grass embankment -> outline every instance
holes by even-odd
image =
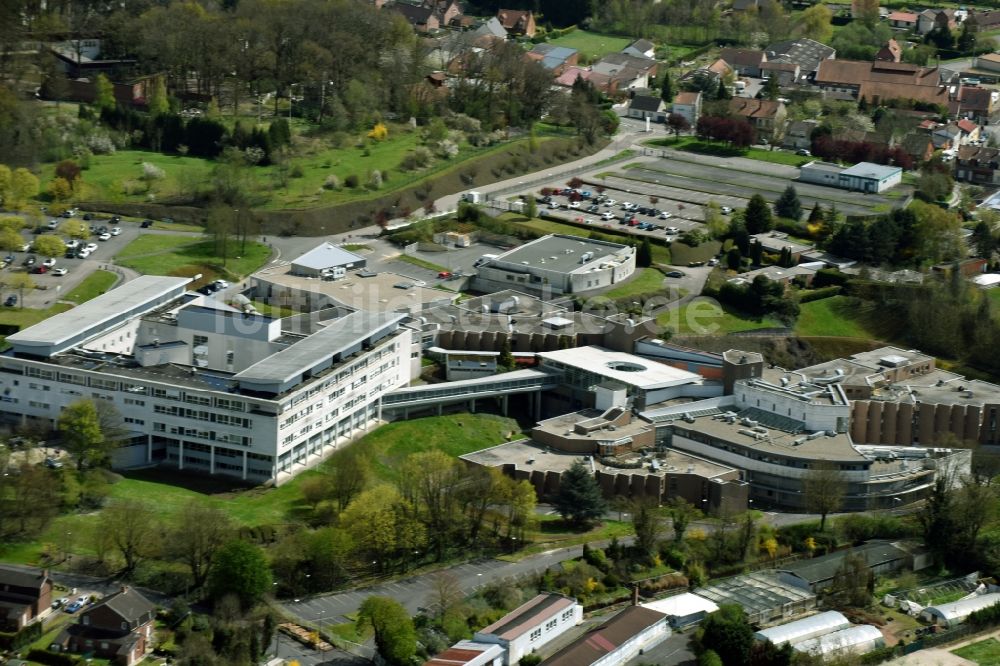
[[[71,301],[77,304],[80,304],[90,300],[108,291],[115,283],[118,277],[115,273],[103,270],[97,270],[90,274],[73,289],[62,297],[63,300]]]
[[[811,157],[798,156],[793,153],[777,150],[768,150],[757,148],[747,148],[743,149],[732,147],[720,142],[705,140],[692,136],[656,139],[648,141],[646,145],[672,148],[677,150],[720,157],[741,157],[760,161],[789,166],[798,167],[812,160]]]
[[[435,272],[446,272],[450,270],[445,267],[423,259],[404,254],[400,254],[394,259]]]
[[[158,235],[153,236],[141,236],[122,249],[116,256],[116,263],[144,274],[185,276],[202,275],[199,284],[216,278],[239,279],[255,271],[265,264],[270,256],[270,247],[255,241],[247,242],[245,246],[235,241],[230,242],[226,260],[221,257],[213,241],[178,235]]]
[[[976,663],[982,666],[997,666],[1000,662],[1000,641],[992,637],[965,646],[951,651],[952,653],[960,657]]]
[[[662,272],[654,268],[639,268],[632,279],[602,294],[602,296],[612,299],[624,298],[635,295],[646,294],[663,290],[665,277]]]
[[[757,318],[709,299],[697,299],[682,306],[660,314],[657,318],[657,323],[662,326],[671,328],[678,336],[693,335],[699,336],[708,335],[723,335],[740,332],[771,328],[779,328],[784,325],[778,320],[768,317]]]
[[[801,337],[824,336],[870,339],[874,336],[856,316],[855,308],[850,304],[849,298],[841,295],[828,298],[800,304],[800,313],[795,326],[795,334]]]

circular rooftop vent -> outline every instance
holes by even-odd
[[[613,370],[624,372],[641,372],[648,369],[644,366],[636,363],[621,361],[613,361],[606,363],[607,367]]]

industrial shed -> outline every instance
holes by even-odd
[[[845,629],[851,626],[845,616],[836,611],[828,611],[788,623],[755,632],[755,638],[761,641],[770,640],[774,645],[780,646],[787,642],[793,645],[801,642]]]
[[[921,613],[921,619],[947,627],[953,627],[964,622],[971,613],[1000,603],[1000,593],[988,593],[948,603],[926,607]]]
[[[682,627],[699,622],[707,615],[718,610],[718,605],[709,600],[686,592],[650,602],[641,604],[644,607],[665,614],[670,625],[675,628]]]
[[[755,572],[732,577],[695,590],[696,595],[710,600],[719,605],[733,603],[740,605],[746,614],[749,622],[756,624],[765,624],[800,615],[816,607],[816,595],[806,589],[785,582],[779,575],[763,572]]]
[[[862,655],[885,646],[884,636],[877,627],[870,625],[857,625],[804,641],[793,646],[793,650],[821,657],[840,656],[848,654]]]

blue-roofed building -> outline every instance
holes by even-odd
[[[529,59],[540,62],[545,68],[553,71],[555,77],[560,75],[566,68],[577,64],[579,58],[579,54],[578,50],[572,48],[560,46],[556,46],[546,43],[536,44],[527,55]]]

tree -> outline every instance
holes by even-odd
[[[457,460],[438,450],[413,453],[403,461],[401,468],[400,493],[415,509],[417,518],[424,526],[437,559],[441,559],[447,546],[453,543],[452,537],[458,531],[459,519],[458,491],[464,480],[463,471]]]
[[[663,523],[656,511],[656,503],[648,499],[640,499],[633,502],[631,509],[631,521],[636,535],[635,546],[644,557],[651,557],[654,553],[663,531]]]
[[[73,239],[83,240],[87,240],[90,235],[89,226],[83,221],[76,219],[69,219],[59,225],[59,232],[63,235]]]
[[[691,125],[685,116],[675,113],[670,113],[667,118],[667,125],[674,133],[677,138],[681,132],[689,131]]]
[[[151,506],[143,502],[133,501],[117,501],[111,503],[100,512],[98,530],[106,534],[123,561],[122,576],[130,576],[142,561],[157,554],[160,543],[159,522],[157,514]]]
[[[637,249],[636,258],[636,265],[639,267],[649,267],[652,263],[652,252],[651,243],[648,237],[644,237]]]
[[[95,80],[95,94],[94,105],[100,110],[114,110],[116,103],[113,85],[107,77],[103,73],[99,73]]]
[[[509,337],[504,337],[499,357],[498,358],[498,366],[505,371],[513,370],[516,366],[516,363],[512,353]]]
[[[18,232],[5,227],[0,229],[0,250],[11,252],[20,250],[24,244],[24,239]]]
[[[832,18],[832,11],[824,4],[815,4],[802,12],[797,21],[797,27],[802,36],[824,44],[829,42],[833,33],[831,22]]]
[[[814,463],[803,478],[803,489],[806,507],[809,512],[821,514],[820,531],[824,531],[827,515],[840,509],[847,489],[847,482],[842,472],[834,464],[824,463]]]
[[[732,95],[727,86],[724,77],[719,77],[718,85],[715,97],[718,100],[728,100],[732,98]]]
[[[747,231],[751,235],[768,232],[773,228],[773,222],[771,210],[763,196],[759,194],[754,194],[750,199],[744,213],[744,219]]]
[[[789,184],[774,205],[775,213],[780,217],[787,218],[798,222],[802,214],[802,207],[795,188],[793,185]]]
[[[190,572],[194,589],[201,587],[206,581],[215,553],[231,539],[234,529],[232,519],[223,511],[196,498],[189,501],[181,511],[167,541],[169,553],[186,564]]]
[[[33,251],[37,254],[47,257],[62,257],[66,251],[66,246],[62,239],[53,235],[41,235],[33,242]]]
[[[750,663],[750,654],[754,639],[753,630],[747,620],[742,607],[736,604],[722,604],[717,611],[711,613],[704,618],[695,634],[695,641],[698,652],[715,651],[725,666]]]
[[[977,256],[989,259],[997,245],[996,240],[989,225],[984,221],[979,221],[973,230],[972,237],[972,246],[975,248]]]
[[[780,89],[777,74],[772,74],[767,80],[764,86],[763,93],[764,97],[769,100],[776,100],[780,95]]]
[[[936,564],[943,564],[949,550],[949,544],[956,532],[954,504],[954,493],[951,487],[951,478],[947,475],[938,475],[935,480],[934,486],[924,505],[923,510],[917,513],[917,519],[922,529],[924,542],[934,557]]]
[[[411,618],[404,607],[397,601],[387,597],[374,596],[366,598],[359,609],[357,622],[363,626],[370,625],[373,630],[376,647],[380,655],[390,664],[399,665],[408,664],[416,652],[417,644],[416,632]]]
[[[146,99],[148,112],[153,116],[165,114],[169,111],[170,106],[165,81],[163,76],[155,76],[152,82]]]
[[[313,511],[317,509],[320,503],[328,497],[330,486],[330,480],[324,475],[319,476],[312,476],[304,479],[300,485],[300,490],[305,501],[312,507]]]
[[[241,540],[230,540],[215,551],[208,577],[208,586],[211,598],[217,602],[229,595],[237,597],[244,609],[249,609],[271,591],[272,582],[271,572],[266,558],[262,550],[256,546]]]
[[[19,294],[19,298],[18,307],[23,307],[24,293],[25,289],[33,289],[37,287],[30,275],[26,273],[9,273],[2,278],[3,285],[8,288],[17,290]]]
[[[73,193],[73,189],[71,184],[64,178],[55,178],[49,182],[47,189],[47,193],[52,200],[58,202],[65,202],[71,200]]]
[[[538,212],[537,203],[533,195],[528,195],[525,202],[525,215],[530,219],[538,217]]]
[[[336,502],[338,511],[342,512],[365,487],[371,478],[371,469],[370,462],[361,448],[350,446],[333,454],[329,459],[330,475],[330,487],[329,494],[330,498]]]
[[[80,179],[82,171],[81,167],[74,159],[64,159],[57,163],[55,170],[55,177],[66,180],[70,187],[75,190],[76,186],[76,181]]]
[[[680,544],[688,527],[692,521],[698,519],[702,514],[700,510],[682,497],[678,496],[674,496],[666,503],[667,514],[671,521],[672,528],[674,533],[674,543]]]
[[[562,476],[558,490],[555,495],[553,505],[564,520],[568,520],[578,527],[583,527],[600,518],[607,509],[607,504],[594,477],[581,461],[577,460]]]
[[[62,436],[64,446],[71,456],[75,458],[78,469],[82,470],[87,461],[98,454],[103,448],[105,441],[100,425],[97,409],[92,399],[82,399],[70,404],[63,409],[58,422],[58,428]]]
[[[864,556],[848,553],[843,556],[840,566],[835,573],[828,592],[829,596],[836,600],[841,605],[847,606],[864,607],[868,605],[874,590],[874,575]]]
[[[463,600],[464,596],[458,581],[456,577],[447,571],[441,571],[431,576],[431,589],[428,595],[427,606],[440,623],[448,613]]]
[[[25,168],[18,168],[12,174],[10,191],[4,202],[8,208],[23,208],[29,200],[37,196],[39,192],[39,179],[33,174]]]
[[[663,80],[661,86],[661,94],[660,96],[663,102],[669,106],[673,103],[676,92],[670,71],[668,69],[664,74]]]
[[[212,240],[216,254],[222,258],[222,265],[226,266],[230,252],[236,233],[236,214],[230,207],[222,205],[215,205],[209,209],[205,227],[205,233]]]
[[[64,73],[61,69],[55,55],[51,54],[46,56],[42,64],[42,79],[39,94],[42,98],[56,101],[57,105],[69,95],[69,85],[66,77]]]

